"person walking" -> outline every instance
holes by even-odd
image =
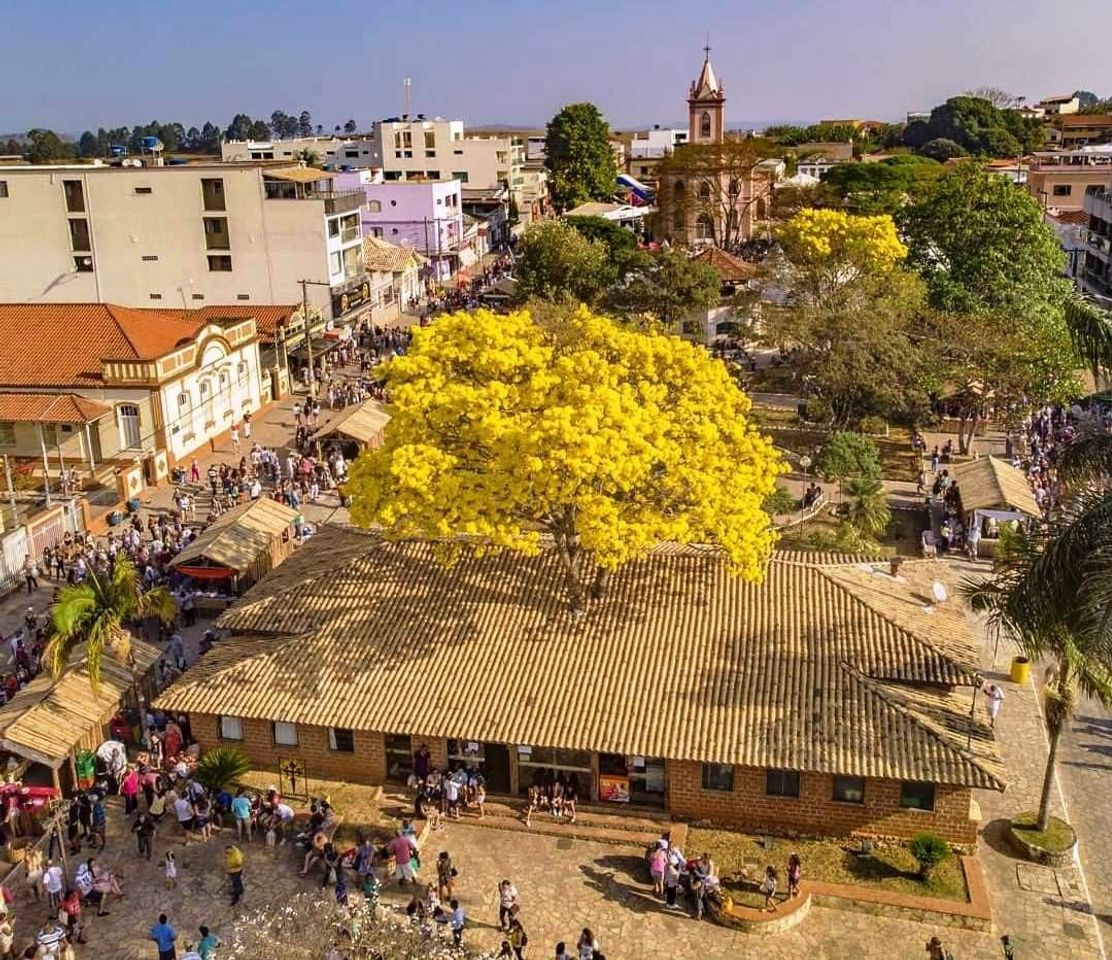
[[[768,865],[760,889],[765,898],[764,910],[774,912],[777,908],[775,900],[778,883],[778,877],[776,869],[774,865]]]
[[[450,901],[453,896],[454,877],[458,874],[451,861],[450,854],[446,851],[441,851],[436,862],[437,884],[437,893],[442,902]]]
[[[593,933],[589,928],[583,928],[579,939],[577,945],[579,960],[593,960],[594,956],[599,952],[600,948],[598,942]]]
[[[197,945],[197,950],[203,960],[213,960],[217,949],[221,944],[220,938],[210,931],[209,927],[202,925],[199,927],[200,939]]]
[[[231,900],[230,905],[234,907],[238,904],[244,893],[243,877],[244,857],[240,848],[233,844],[228,844],[225,848],[225,869],[231,883]]]
[[[680,876],[680,868],[678,863],[669,855],[665,866],[664,881],[665,909],[670,911],[683,910],[677,903],[678,888]]]
[[[788,893],[788,899],[797,897],[800,893],[801,875],[802,871],[801,860],[798,854],[794,852],[789,856],[787,871]]]
[[[498,888],[499,902],[499,928],[504,932],[508,931],[512,925],[513,920],[520,908],[518,901],[518,892],[509,879],[503,879],[500,883]]]
[[[508,932],[509,942],[516,960],[524,960],[524,951],[528,944],[529,940],[528,936],[523,926],[518,918],[515,915],[510,921],[509,931]]]
[[[38,577],[39,573],[37,565],[31,556],[27,554],[23,566],[27,594],[32,595],[38,587]]]
[[[48,859],[46,869],[43,875],[42,883],[47,895],[49,905],[52,910],[57,911],[64,892],[65,875],[62,867]]]
[[[456,947],[462,947],[462,937],[466,922],[465,912],[457,899],[450,900],[451,914],[450,922],[452,931],[453,943]]]
[[[1003,690],[997,683],[990,683],[984,689],[987,698],[986,707],[989,718],[990,729],[994,729],[997,718],[1003,705],[1005,695]]]
[[[251,817],[252,807],[250,799],[241,788],[231,802],[232,811],[235,822],[238,842],[242,842],[245,834],[248,840],[253,839],[253,830]]]
[[[136,834],[139,856],[145,856],[148,861],[152,859],[153,846],[152,842],[156,829],[156,825],[149,813],[139,813],[132,826],[132,832]]]
[[[176,945],[177,934],[174,928],[168,921],[167,915],[163,913],[159,915],[158,922],[148,931],[148,938],[156,943],[158,951],[158,960],[177,960]]]

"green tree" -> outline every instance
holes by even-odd
[[[248,129],[248,139],[253,140],[268,140],[271,136],[271,131],[268,124],[262,120],[254,120]]]
[[[960,452],[970,453],[975,432],[990,406],[1017,419],[1036,406],[1069,399],[1079,387],[1075,373],[1080,361],[1066,318],[1066,307],[1071,299],[1071,284],[1063,277],[1064,257],[1054,233],[1044,222],[1035,200],[1006,180],[987,173],[974,163],[965,163],[928,184],[897,216],[909,250],[908,261],[925,280],[933,312],[929,337],[939,353],[937,371],[945,385],[946,399],[958,409]]]
[[[240,141],[250,139],[251,135],[251,130],[253,121],[248,115],[240,113],[235,115],[225,131],[224,136],[224,140],[235,140]]]
[[[519,244],[517,270],[517,295],[522,301],[534,298],[555,303],[577,303],[594,304],[617,279],[617,273],[606,246],[601,241],[588,239],[567,222],[551,220],[533,224],[526,230]]]
[[[1023,116],[1016,110],[1001,110],[988,100],[971,96],[958,96],[950,99],[933,109],[929,121],[918,121],[907,125],[904,136],[905,145],[920,150],[930,141],[941,138],[951,140],[971,154],[992,157],[1011,157],[1040,148],[1044,139],[1044,128],[1039,120]]]
[[[609,127],[596,106],[590,103],[574,103],[563,107],[547,125],[545,166],[549,172],[549,192],[558,211],[566,211],[585,202],[610,198],[615,192],[616,161],[609,140]]]
[[[834,432],[823,445],[816,460],[815,468],[817,473],[831,480],[844,481],[851,478],[878,479],[881,475],[880,453],[876,443],[869,437],[850,431]]]
[[[101,156],[97,137],[92,131],[86,130],[81,135],[78,142],[77,155],[83,158],[93,158]]]
[[[882,536],[891,521],[891,511],[888,505],[886,493],[880,478],[857,476],[846,479],[840,487],[847,498],[845,509],[847,522],[860,534],[873,540]]]
[[[219,154],[222,137],[219,128],[210,122],[205,122],[200,132],[200,140],[198,146],[203,152],[208,153]]]
[[[597,240],[605,245],[612,260],[617,263],[627,260],[637,248],[637,239],[633,232],[612,221],[599,216],[576,216],[567,218],[566,223],[589,240]]]
[[[344,125],[344,133],[349,136],[355,134],[357,130],[357,122],[353,119],[348,119]]]
[[[706,264],[690,259],[680,251],[670,250],[641,256],[638,262],[612,290],[608,300],[611,307],[619,313],[630,315],[649,314],[661,321],[666,327],[674,328],[686,317],[698,310],[705,310],[721,298],[722,277],[717,270]]]
[[[298,115],[298,135],[302,137],[311,137],[313,133],[313,125],[310,111],[304,110]]]
[[[61,587],[52,611],[53,630],[44,652],[44,662],[55,677],[60,675],[80,646],[84,645],[86,667],[94,690],[99,686],[101,661],[106,654],[134,669],[130,625],[148,617],[156,617],[164,623],[170,623],[176,612],[175,602],[166,587],[157,587],[142,592],[139,574],[130,558],[121,554],[117,558],[110,572],[103,575],[91,571],[82,583]]]
[[[937,137],[924,144],[919,151],[922,156],[933,160],[937,162],[942,163],[948,160],[968,156],[968,151],[952,139]]]
[[[73,143],[64,140],[52,130],[36,129],[31,130],[26,134],[27,144],[23,152],[27,160],[34,164],[42,164],[70,160],[75,157],[75,149]]]
[[[817,195],[819,205],[841,208],[858,215],[894,214],[920,185],[940,175],[943,169],[939,163],[924,156],[902,155],[888,158],[879,162],[859,162],[839,164],[823,174]]]

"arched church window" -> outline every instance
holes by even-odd
[[[703,138],[710,138],[712,134],[712,121],[709,111],[704,111],[701,117],[700,126],[700,136]]]
[[[711,187],[709,182],[704,180],[700,183],[699,190],[699,197],[705,200],[710,198],[711,194]]]

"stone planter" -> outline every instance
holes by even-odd
[[[1060,849],[1047,849],[1027,839],[1022,832],[1015,830],[1012,823],[1009,823],[1007,834],[1009,841],[1017,851],[1027,860],[1054,868],[1068,866],[1073,863],[1077,842],[1076,833],[1070,825],[1056,818],[1052,818],[1068,831],[1071,839],[1067,847]]]

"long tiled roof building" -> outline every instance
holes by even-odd
[[[218,621],[230,634],[159,699],[162,707],[187,713],[203,745],[240,739],[255,763],[269,766],[297,754],[311,775],[377,782],[407,774],[412,750],[424,742],[440,764],[482,762],[493,792],[517,792],[554,771],[577,776],[583,799],[624,798],[687,815],[765,829],[907,835],[931,828],[958,843],[975,837],[972,789],[1004,789],[992,733],[970,710],[977,678],[977,646],[958,601],[935,602],[931,590],[940,567],[906,563],[894,579],[886,566],[804,554],[777,554],[760,585],[731,577],[713,548],[662,548],[612,575],[606,594],[578,612],[570,610],[558,557],[470,554],[449,568],[437,563],[434,543],[389,540],[347,527],[328,527],[253,589]]]

